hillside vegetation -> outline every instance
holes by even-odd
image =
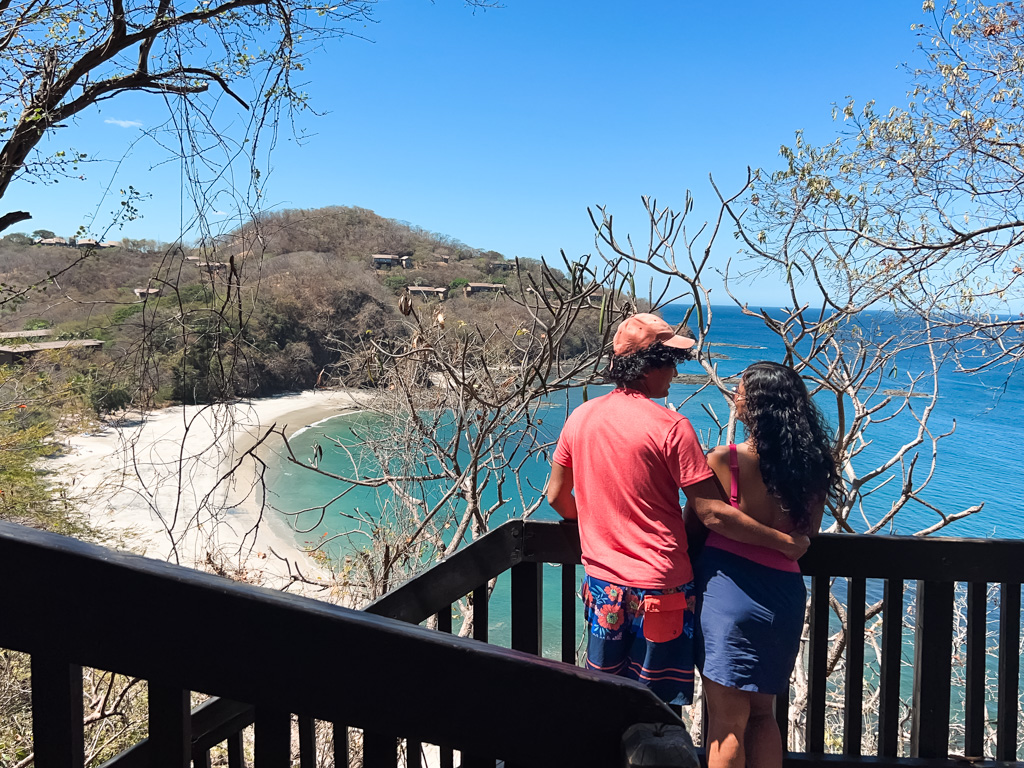
[[[0,332],[50,328],[54,339],[92,338],[104,341],[103,350],[60,352],[61,365],[76,373],[79,397],[98,413],[132,404],[202,403],[225,398],[261,396],[333,383],[372,387],[374,373],[367,365],[367,341],[402,340],[409,334],[397,306],[408,285],[449,288],[448,300],[412,298],[417,311],[437,315],[450,333],[498,327],[510,332],[529,321],[529,313],[503,293],[483,291],[468,297],[462,291],[470,283],[507,284],[510,294],[517,294],[520,281],[539,280],[539,263],[532,260],[509,261],[500,253],[472,248],[454,239],[353,207],[274,212],[212,243],[189,247],[159,247],[152,241],[125,241],[118,247],[84,251],[80,248],[30,244],[28,236],[12,235],[0,242],[0,279],[10,291],[38,280],[41,274],[59,275],[19,301],[8,301],[0,318]],[[598,342],[595,328],[571,340],[567,353],[581,352]],[[395,266],[375,269],[374,254],[394,255]],[[138,296],[136,289],[154,291]]]

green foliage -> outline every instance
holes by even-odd
[[[130,318],[144,311],[144,305],[140,303],[136,303],[119,307],[112,313],[111,322],[116,325],[120,325]]]
[[[33,318],[26,321],[24,325],[24,330],[44,330],[52,327],[51,323],[47,320],[43,318]]]
[[[388,275],[383,281],[385,286],[396,293],[406,288],[410,284],[408,278],[402,274],[394,273]]]
[[[54,232],[46,229],[38,229],[32,232],[33,238],[46,239],[50,239],[56,236]]]
[[[456,290],[468,286],[470,282],[467,278],[456,278],[449,283],[449,289]]]
[[[4,244],[13,245],[31,245],[33,242],[32,238],[23,233],[11,233],[2,238]]]

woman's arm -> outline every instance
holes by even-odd
[[[683,488],[690,506],[707,528],[735,541],[762,546],[777,550],[790,559],[797,560],[806,552],[810,542],[806,535],[795,533],[787,534],[758,522],[744,513],[721,500],[721,490],[715,476]]]

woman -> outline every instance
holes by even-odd
[[[772,709],[774,696],[786,690],[799,646],[806,595],[798,565],[771,549],[738,543],[711,532],[695,569],[699,599],[698,654],[708,709],[707,755],[709,768],[744,767],[765,768],[782,766],[783,749]],[[746,443],[716,448],[707,459],[723,487],[730,489],[731,504],[757,521],[781,532],[814,534],[820,527],[826,499],[837,494],[840,481],[826,427],[800,376],[791,369],[773,362],[758,362],[746,369],[735,393],[736,414],[747,430]]]

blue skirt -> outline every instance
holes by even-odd
[[[805,609],[806,592],[802,574],[773,569],[713,547],[706,547],[698,559],[695,578],[698,590],[698,614],[696,646],[697,665],[704,677],[724,686],[746,691],[775,694],[786,691],[799,648]]]

